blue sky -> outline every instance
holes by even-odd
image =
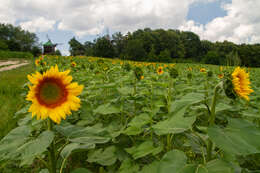
[[[260,43],[260,15],[259,11],[260,5],[260,0],[164,0],[92,0],[68,0],[64,1],[54,0],[50,1],[34,0],[19,1],[17,0],[10,1],[0,0],[0,23],[9,23],[20,26],[24,29],[36,33],[42,43],[47,41],[47,33],[53,42],[63,44],[56,47],[65,55],[69,55],[69,48],[68,41],[75,36],[80,42],[91,41],[99,35],[104,35],[108,27],[110,35],[118,30],[124,33],[131,32],[137,29],[148,27],[153,29],[160,28],[169,29],[169,28],[195,32],[202,39],[206,39],[212,41],[221,41],[228,40],[237,43]]]
[[[214,1],[212,2],[207,3],[203,2],[199,2],[192,4],[189,8],[188,14],[187,17],[188,20],[192,20],[198,23],[202,24],[206,24],[208,23],[217,17],[223,17],[227,15],[227,11],[225,11],[222,7],[221,9],[221,4],[224,2],[231,2],[229,1]]]

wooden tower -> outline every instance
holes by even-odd
[[[47,42],[43,44],[43,53],[44,55],[49,54],[55,54],[55,48],[57,45],[58,44],[53,44],[49,38]]]

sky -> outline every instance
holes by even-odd
[[[112,34],[119,31],[123,33],[131,32],[140,29],[147,28],[156,29],[160,28],[167,29],[178,29],[184,31],[191,31],[199,35],[201,40],[220,41],[228,40],[238,44],[245,43],[251,44],[260,43],[260,0],[0,0],[0,23],[9,23],[37,34],[39,41],[43,43],[47,41],[47,34],[54,43],[60,43],[57,48],[61,51],[63,55],[69,55],[69,47],[68,43],[71,38],[75,36],[80,42],[90,41],[107,33]]]

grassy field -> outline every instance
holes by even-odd
[[[28,74],[34,71],[34,66],[31,64],[12,70],[8,71],[0,72],[0,104],[0,139],[5,135],[13,128],[15,127],[18,118],[14,118],[15,111],[16,112],[24,106],[24,98],[21,94],[23,89],[23,85],[26,83],[27,79],[27,74]]]

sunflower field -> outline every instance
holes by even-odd
[[[0,142],[0,172],[80,173],[239,173],[260,172],[260,102],[260,84],[257,79],[260,73],[259,69],[238,67],[191,64],[168,64],[137,62],[91,57],[76,57],[44,56],[35,60],[36,72],[28,76],[28,81],[24,86],[24,92],[21,96],[26,102],[25,106],[15,114],[15,118],[20,117],[17,127],[9,132]]]

